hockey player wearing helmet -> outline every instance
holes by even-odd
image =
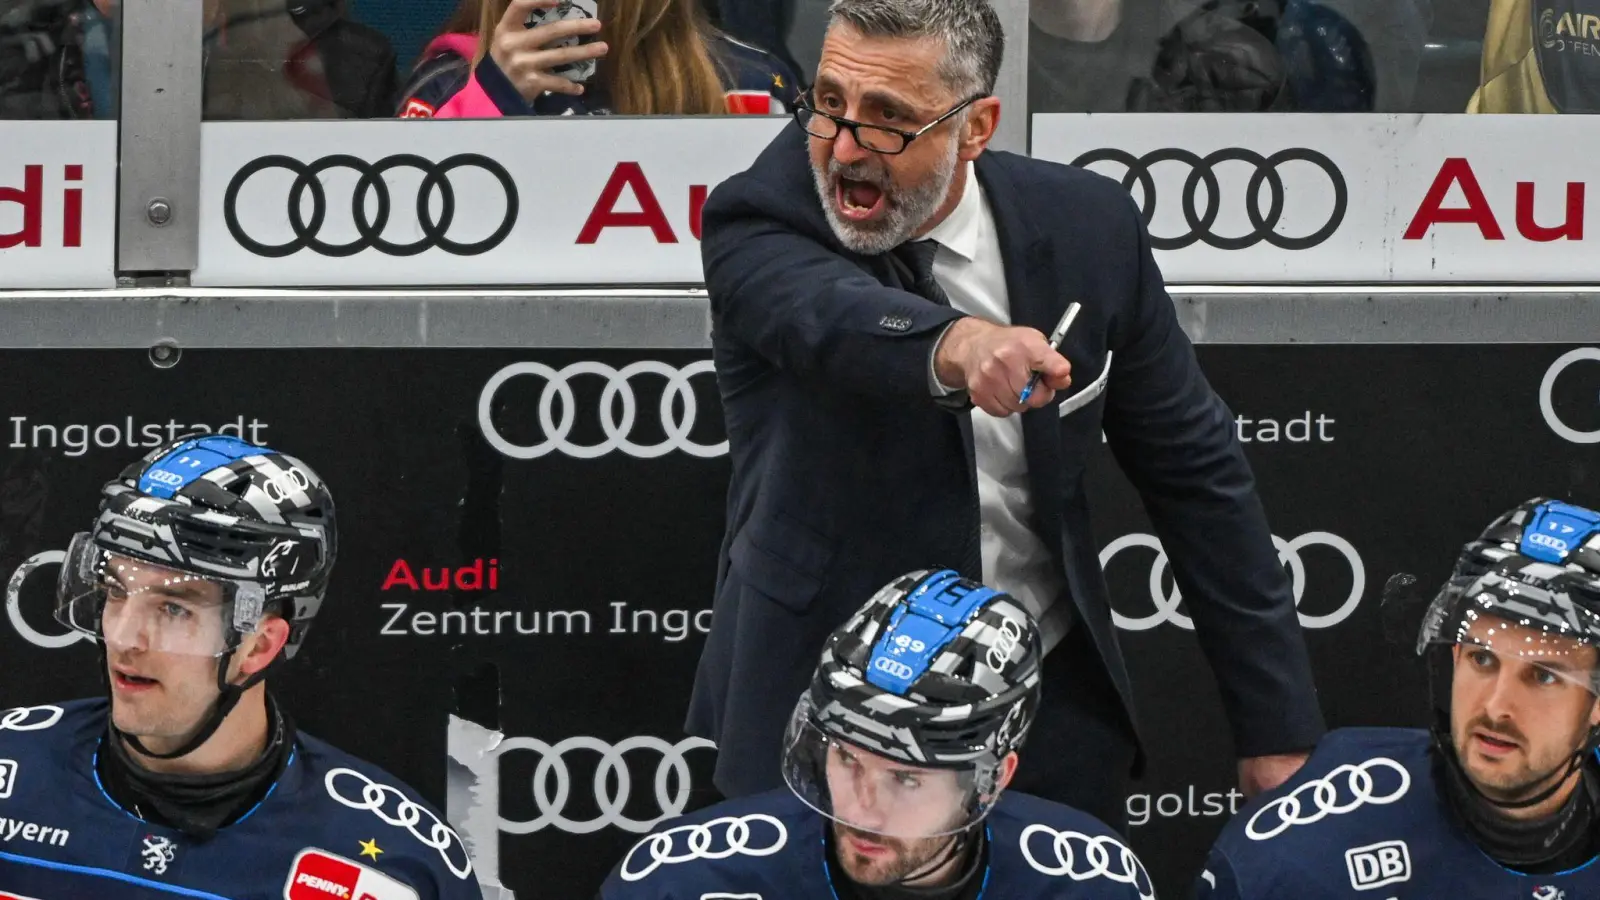
[[[685,897],[836,897],[840,900],[968,900],[990,897],[1153,900],[1154,890],[1140,861],[1106,826],[1081,811],[1006,790],[1023,758],[1020,752],[1040,700],[1040,631],[1020,602],[945,570],[904,575],[885,587],[829,638],[810,687],[797,701],[785,736],[782,769],[789,789],[734,800],[664,823],[630,850],[601,889],[601,900],[662,900]]]
[[[104,486],[94,527],[73,537],[57,583],[56,616],[63,624],[98,641],[109,697],[0,712],[1,813],[19,837],[0,849],[0,885],[28,896],[187,897],[244,900],[362,897],[384,900],[474,900],[481,897],[464,844],[446,822],[393,777],[300,731],[266,688],[267,672],[295,655],[323,600],[336,555],[337,535],[333,499],[319,475],[293,456],[226,436],[185,437],[156,449]]]
[[[1501,516],[1461,552],[1452,575],[1428,607],[1415,646],[1428,664],[1433,722],[1430,729],[1341,729],[1325,737],[1303,770],[1282,787],[1257,799],[1230,822],[1214,848],[1197,887],[1203,900],[1327,899],[1371,896],[1570,900],[1600,896],[1600,765],[1595,755],[1600,725],[1600,512],[1537,498]]]

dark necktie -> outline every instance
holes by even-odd
[[[956,567],[963,576],[978,581],[983,579],[980,533],[981,519],[976,482],[970,412],[963,410],[957,413],[969,471],[969,492],[966,516],[951,525],[960,532],[953,536],[952,545],[958,549],[956,558],[932,562]],[[911,289],[929,301],[942,306],[951,306],[949,298],[934,276],[933,264],[939,248],[938,242],[931,240],[919,240],[903,244],[891,251],[912,273]]]
[[[951,306],[949,299],[933,274],[933,265],[940,245],[935,240],[919,240],[905,243],[895,248],[894,252],[913,274],[912,290],[930,301],[942,306]]]

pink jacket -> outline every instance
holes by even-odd
[[[495,118],[524,115],[559,116],[605,112],[604,96],[545,94],[528,103],[492,59],[486,58],[474,65],[470,62],[477,51],[477,39],[473,34],[443,34],[429,43],[399,111],[400,117],[459,118]],[[759,112],[766,114],[786,114],[799,82],[787,67],[770,54],[720,34],[716,46],[719,61],[724,65],[725,89],[739,94],[768,93],[775,101]],[[741,108],[737,111],[754,113],[758,110]]]
[[[435,118],[482,118],[501,117],[502,113],[480,84],[475,72],[470,75],[467,84],[435,112]],[[428,47],[430,52],[437,48],[454,52],[469,60],[473,59],[477,49],[477,39],[475,35],[445,34],[435,39]]]
[[[501,117],[502,113],[479,82],[471,63],[477,51],[478,40],[475,34],[447,33],[433,38],[424,50],[412,83],[406,88],[398,115],[403,118],[480,118]],[[464,83],[459,79],[462,72],[467,76]]]

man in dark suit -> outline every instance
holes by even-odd
[[[991,95],[1004,44],[998,19],[985,0],[837,0],[813,90],[796,118],[748,170],[719,186],[704,208],[703,254],[713,316],[713,344],[733,467],[712,627],[697,675],[687,728],[719,744],[716,787],[732,796],[775,787],[784,724],[830,630],[896,572],[943,564],[1002,587],[1028,606],[1045,632],[1044,706],[1029,742],[1024,789],[1085,810],[1114,825],[1124,822],[1127,781],[1140,760],[1131,693],[1100,570],[1082,483],[1085,461],[1102,433],[1150,512],[1222,690],[1246,793],[1274,786],[1292,774],[1324,730],[1293,601],[1227,407],[1212,392],[1178,323],[1132,198],[1114,182],[1088,172],[985,149],[999,118],[999,101]],[[1057,351],[1045,340],[1071,299],[1082,312]],[[1025,403],[1020,396],[1035,371],[1041,378]]]

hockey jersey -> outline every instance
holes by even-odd
[[[1487,857],[1453,822],[1433,776],[1429,733],[1415,729],[1359,728],[1333,731],[1322,740],[1306,765],[1284,785],[1253,800],[1228,823],[1212,851],[1197,886],[1198,900],[1438,900],[1583,900],[1600,897],[1600,865],[1592,864],[1553,875],[1526,875],[1506,869]]]
[[[1480,70],[1480,86],[1468,102],[1468,113],[1600,113],[1600,3],[1595,0],[1490,0]]]
[[[834,897],[825,840],[826,820],[785,789],[726,802],[665,823],[632,847],[601,888],[600,900],[703,900],[707,898],[740,898],[744,900],[783,900]],[[988,859],[980,900],[1154,900],[1155,892],[1145,868],[1131,850],[1103,824],[1083,812],[1027,795],[1008,791],[987,817]]]
[[[8,710],[0,714],[0,897],[21,900],[79,900],[83,898],[150,900],[482,900],[465,845],[444,819],[388,774],[301,732],[280,778],[256,808],[206,842],[196,843],[180,832],[148,823],[115,804],[101,787],[94,763],[106,729],[107,703],[102,699]]]

